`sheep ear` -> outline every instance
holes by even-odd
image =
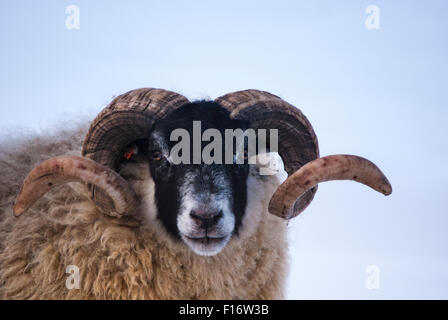
[[[269,176],[273,175],[277,175],[279,173],[284,173],[285,177],[284,178],[286,181],[287,174],[284,168],[283,162],[280,156],[277,152],[267,152],[265,153],[260,153],[250,157],[249,160],[249,164],[255,165],[258,169],[259,175]]]
[[[78,181],[94,185],[102,190],[112,199],[115,211],[107,212],[107,214],[120,217],[125,214],[134,210],[138,204],[138,198],[132,189],[128,184],[118,173],[87,158],[74,156],[62,156],[49,159],[45,161],[36,167],[29,173],[24,182],[15,203],[13,210],[15,216],[19,216],[28,209],[47,192],[56,186],[67,182]]]
[[[370,161],[361,157],[350,155],[331,155],[308,162],[288,178],[275,192],[270,201],[269,208],[269,212],[277,216],[287,219],[293,218],[303,211],[305,208],[299,211],[294,206],[297,200],[309,190],[321,182],[335,180],[352,180],[364,184],[385,195],[389,195],[393,192],[391,185],[386,177],[376,165]]]

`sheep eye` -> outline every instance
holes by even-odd
[[[163,156],[163,155],[160,151],[156,150],[151,153],[151,159],[155,161],[158,161],[162,160]]]

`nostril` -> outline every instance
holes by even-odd
[[[223,215],[223,211],[211,212],[207,212],[191,211],[189,216],[197,222],[202,224],[201,226],[203,227],[210,226],[215,224],[221,219]]]
[[[200,214],[196,213],[196,211],[191,211],[190,213],[190,217],[194,219],[195,220],[201,220],[203,219]]]
[[[219,219],[221,219],[223,215],[222,211],[220,211],[216,214],[217,215],[213,217],[214,223],[218,222]]]

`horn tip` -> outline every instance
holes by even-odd
[[[15,204],[13,208],[13,213],[14,217],[19,217],[25,210],[24,208],[17,204]]]
[[[385,196],[388,196],[392,194],[392,188],[390,184],[386,186],[382,192]]]
[[[392,186],[386,177],[384,177],[383,182],[382,188],[381,189],[381,193],[382,193],[386,196],[390,196],[388,195],[392,194]]]

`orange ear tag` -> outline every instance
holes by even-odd
[[[131,145],[133,146],[130,146],[124,154],[123,157],[128,160],[130,160],[131,159],[133,155],[137,154],[137,150],[138,151],[136,146],[135,145]]]

